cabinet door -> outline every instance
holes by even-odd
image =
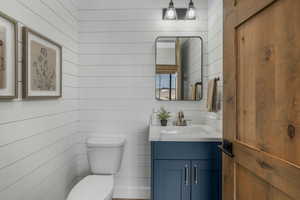
[[[191,172],[192,170],[191,179],[191,200],[219,200],[220,198],[220,178],[219,169],[216,168],[214,160],[194,160],[191,164]]]
[[[154,195],[154,200],[190,200],[190,161],[186,160],[154,160]]]

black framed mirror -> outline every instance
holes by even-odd
[[[203,96],[203,39],[199,36],[158,36],[155,42],[155,95],[157,100],[166,101],[200,101]]]

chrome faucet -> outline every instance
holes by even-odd
[[[186,126],[187,124],[185,119],[184,121],[184,115],[183,111],[180,111],[180,113],[179,111],[177,115],[176,126]]]

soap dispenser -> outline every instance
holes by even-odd
[[[152,112],[151,121],[152,125],[159,125],[159,124],[158,115],[157,117],[158,113],[158,110],[155,108],[153,108]]]

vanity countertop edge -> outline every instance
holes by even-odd
[[[158,141],[175,142],[221,142],[222,140],[222,134],[221,132],[206,125],[195,125],[182,127],[174,126],[165,126],[165,127],[157,125],[151,125],[150,123],[149,128],[149,141],[152,142]]]

